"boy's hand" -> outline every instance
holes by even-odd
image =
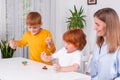
[[[16,49],[17,45],[17,41],[13,40],[11,40],[9,41],[9,45],[12,49]]]
[[[45,61],[49,61],[45,52],[42,52],[41,55],[41,59]]]
[[[53,48],[52,47],[52,39],[49,37],[46,38],[46,42],[47,44],[49,49]]]

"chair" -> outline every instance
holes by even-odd
[[[84,73],[88,70],[92,56],[92,51],[91,51],[85,55],[82,55],[81,58],[81,63],[80,72],[83,73]]]

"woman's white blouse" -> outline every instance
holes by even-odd
[[[101,50],[98,46],[95,47],[94,52],[93,58],[92,58],[90,66],[91,70],[90,68],[91,72],[90,70],[92,80],[112,80],[120,76],[120,50],[118,49],[113,53],[109,54],[111,53],[108,53],[108,49],[106,43],[103,43],[102,48],[101,46]]]

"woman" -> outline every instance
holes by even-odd
[[[113,80],[119,77],[120,75],[120,27],[119,18],[117,14],[114,9],[110,8],[105,8],[101,9],[96,12],[95,12],[94,16],[94,20],[95,24],[94,29],[96,30],[97,38],[96,43],[97,45],[95,47],[94,52],[93,50],[94,54],[90,65],[91,70],[90,72],[92,80]]]

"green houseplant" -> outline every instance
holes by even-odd
[[[17,49],[13,49],[10,47],[8,42],[4,40],[1,40],[0,45],[0,47],[2,58],[12,58],[14,53],[16,50]]]
[[[86,24],[85,17],[87,16],[83,15],[83,12],[84,10],[82,6],[81,7],[78,12],[78,9],[77,11],[75,4],[74,6],[74,11],[73,11],[69,9],[69,10],[71,14],[72,15],[68,18],[66,19],[68,19],[67,22],[68,23],[67,26],[68,29],[77,28],[83,29]]]

